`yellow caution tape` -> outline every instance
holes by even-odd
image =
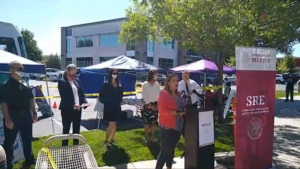
[[[207,86],[203,87],[203,90],[215,90],[223,88],[223,86],[219,85],[221,86]]]
[[[222,88],[222,86],[207,86],[202,88],[204,89],[202,90],[216,90]],[[44,97],[36,97],[33,99],[48,99],[48,98],[52,99],[56,98],[60,98],[60,96],[46,96]],[[123,95],[129,95],[142,93],[142,91],[140,90],[136,90],[138,91],[127,92],[123,92]],[[94,97],[96,97],[100,95],[97,93],[93,93],[91,94],[85,94],[85,96],[89,97],[93,96]],[[160,89],[163,90],[164,88],[164,86],[161,86]]]
[[[48,98],[52,99],[56,98],[60,98],[60,96],[46,96],[44,97],[34,97],[34,99],[48,99]],[[123,92],[123,95],[128,95],[141,93],[140,89],[139,91],[129,92]],[[86,94],[84,95],[88,97],[95,96],[99,96],[99,94],[98,93],[95,93],[91,94]]]
[[[47,147],[43,147],[42,150],[42,151],[46,153],[49,160],[53,169],[58,169],[58,168],[55,163],[52,157],[48,148]]]

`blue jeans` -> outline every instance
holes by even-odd
[[[14,157],[13,155],[14,151],[14,145],[18,132],[20,131],[21,136],[23,144],[23,150],[25,158],[25,163],[29,166],[30,166],[35,163],[35,162],[32,150],[32,128],[33,124],[32,113],[29,111],[26,111],[22,112],[14,112],[10,113],[11,120],[12,120],[14,124],[14,128],[12,129],[8,129],[5,124],[5,119],[3,119],[4,131],[4,135],[5,137],[3,147],[6,153],[7,169],[12,169],[13,167],[13,162],[12,164]]]
[[[169,168],[173,167],[172,166],[175,150],[176,147],[181,135],[181,132],[173,129],[168,129],[161,127],[159,127],[160,133],[161,146],[161,150],[158,156],[158,157],[155,169],[162,169],[166,163],[166,165]]]

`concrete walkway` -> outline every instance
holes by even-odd
[[[277,169],[300,169],[300,112],[297,110],[300,110],[300,96],[295,96],[293,103],[285,103],[283,99],[277,99],[276,102],[275,120],[274,139],[274,163]],[[126,164],[119,165],[111,167],[106,166],[99,168],[108,169],[115,169],[113,168],[120,169],[144,169],[155,168],[156,160],[151,160],[147,161],[144,161]],[[180,169],[184,168],[184,159],[176,158],[174,160],[173,169]],[[225,154],[219,153],[215,155],[218,156]]]

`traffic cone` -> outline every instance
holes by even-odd
[[[56,101],[55,100],[52,108],[56,109],[57,107]]]

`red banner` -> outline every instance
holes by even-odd
[[[235,168],[248,169],[266,169],[272,167],[273,147],[274,119],[275,104],[276,70],[276,50],[272,49],[256,48],[236,47],[236,65],[237,69],[236,76],[237,82],[236,105],[236,115],[235,160]]]

